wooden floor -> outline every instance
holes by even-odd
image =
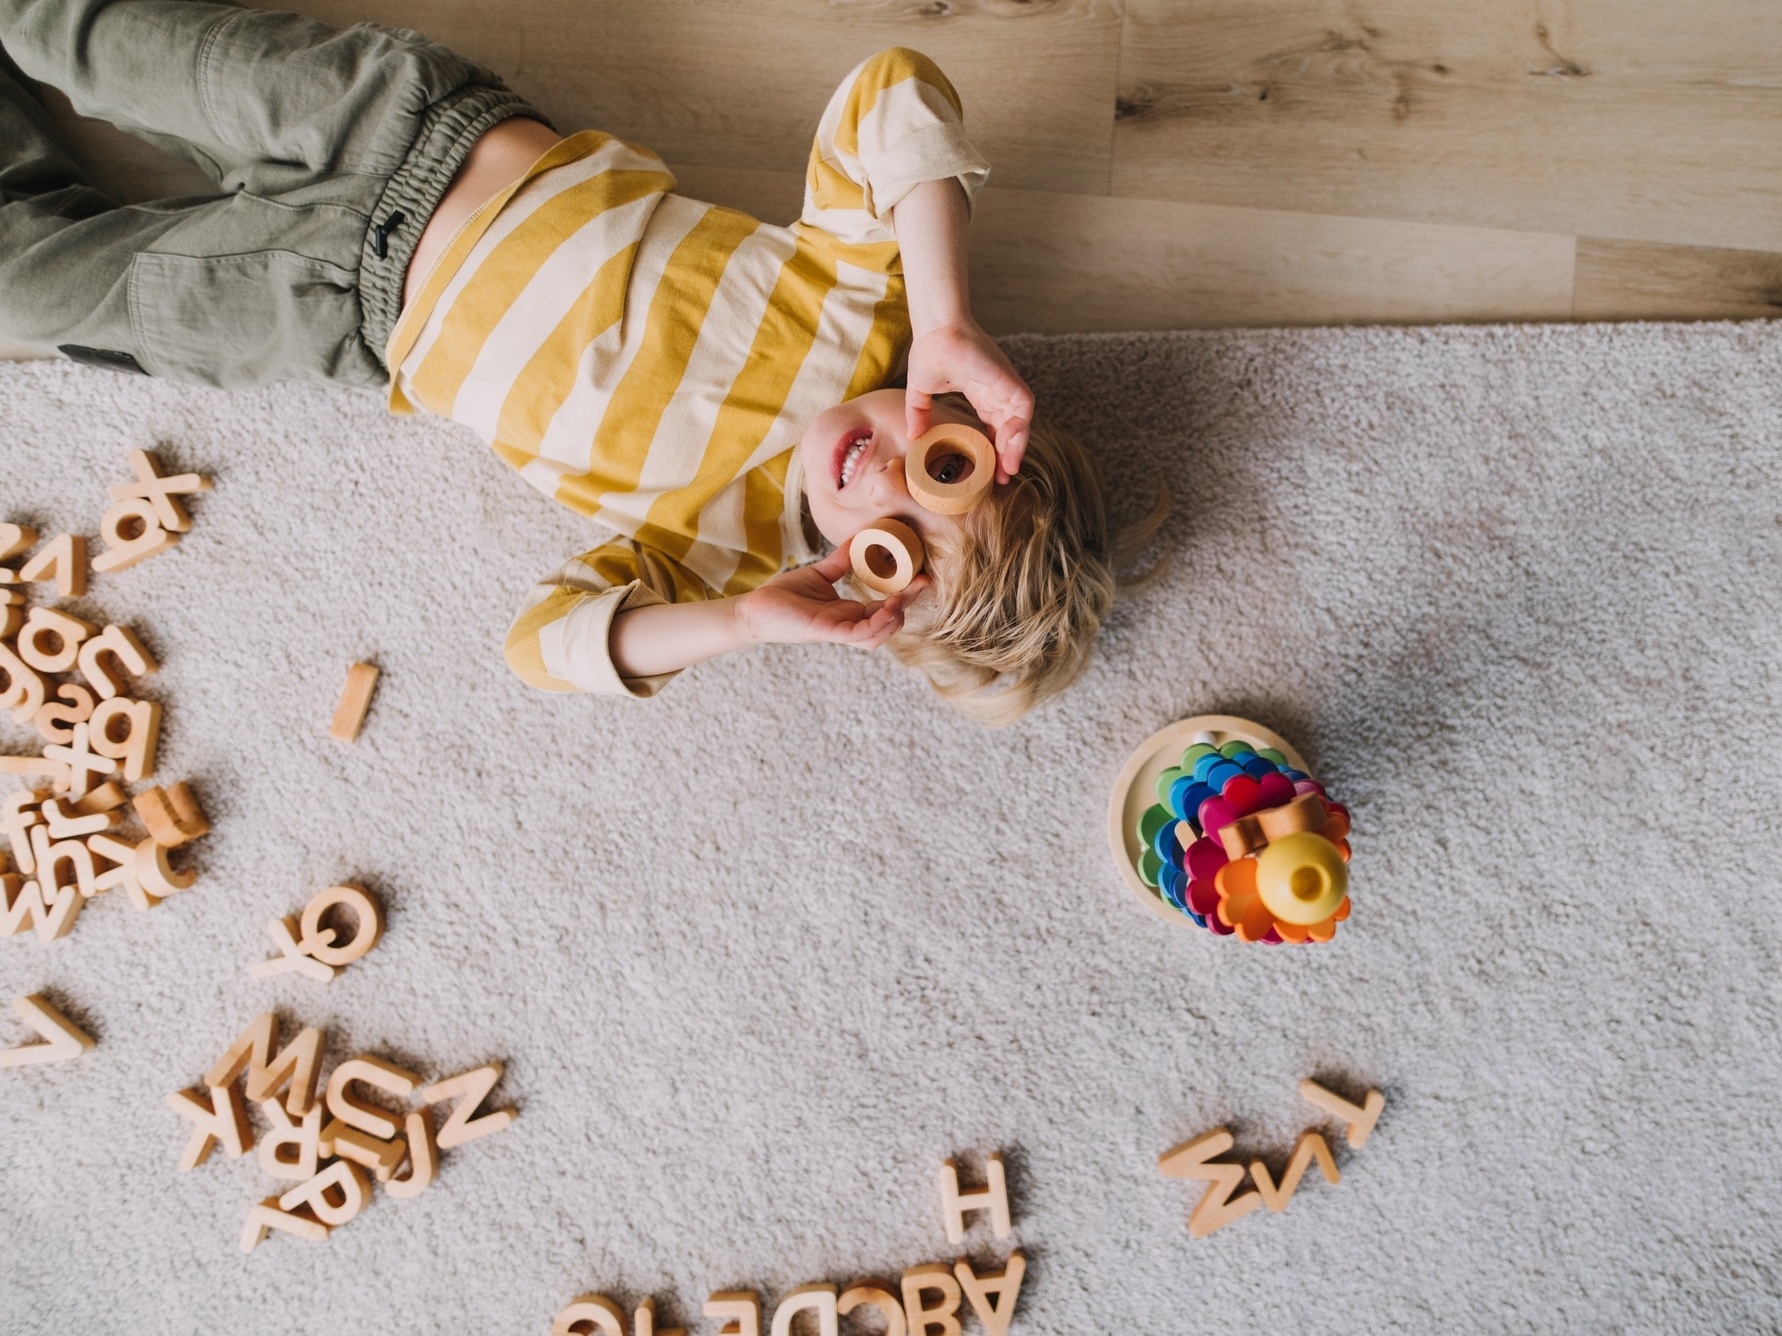
[[[1782,314],[1782,5],[1768,0],[1079,0],[301,0],[297,7],[336,24],[367,19],[419,29],[493,68],[567,131],[593,125],[658,150],[678,172],[682,191],[784,222],[796,215],[809,136],[830,90],[855,62],[885,45],[908,44],[932,54],[962,91],[970,133],[995,166],[973,228],[973,286],[980,317],[992,331],[1141,329],[1372,322],[1761,317]],[[190,188],[189,178],[145,149],[92,125],[70,125],[84,153],[134,198]]]

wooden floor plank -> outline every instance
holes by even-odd
[[[297,9],[340,25],[364,19],[417,29],[493,69],[548,114],[562,131],[601,128],[685,164],[802,172],[818,118],[839,80],[861,59],[887,46],[908,45],[933,56],[961,92],[968,132],[993,164],[998,184],[1093,192],[1107,190],[1113,101],[1121,35],[1119,0],[850,0],[754,0],[746,4],[693,0],[538,0],[503,7],[460,0],[298,0]]]
[[[1119,195],[1747,249],[1782,249],[1782,5],[1747,0],[1317,0],[1128,0],[1112,184]]]
[[[1573,315],[1588,320],[1772,318],[1782,316],[1782,254],[1582,238],[1578,241]]]

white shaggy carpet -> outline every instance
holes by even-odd
[[[698,1310],[711,1290],[849,1280],[948,1259],[933,1177],[942,1156],[1003,1150],[1028,1274],[1015,1333],[1749,1331],[1782,1327],[1782,1049],[1777,1040],[1782,908],[1782,330],[1752,325],[1259,332],[1012,340],[1045,406],[1103,446],[1126,514],[1161,477],[1179,498],[1173,571],[1117,612],[1089,678],[1061,703],[996,734],[957,721],[889,659],[784,648],[699,667],[648,705],[529,695],[498,652],[511,611],[534,576],[591,543],[584,522],[538,497],[455,427],[387,418],[375,396],[300,387],[232,397],[51,363],[0,367],[1,517],[91,532],[131,444],[216,476],[180,549],[95,584],[86,609],[139,626],[163,661],[163,777],[192,779],[217,828],[196,850],[200,886],[146,914],[103,896],[63,942],[0,941],[0,999],[44,989],[100,1040],[76,1062],[0,1072],[0,1332],[539,1333],[577,1292],[596,1289],[710,1333]],[[163,1105],[261,1009],[329,1028],[333,1060],[369,1050],[437,1076],[501,1058],[515,1127],[446,1155],[440,1181],[413,1202],[382,1198],[322,1245],[275,1235],[245,1258],[236,1243],[247,1206],[272,1189],[251,1157],[175,1172],[185,1129]],[[1322,948],[1247,947],[1152,918],[1120,884],[1104,842],[1106,789],[1130,748],[1166,721],[1211,710],[1250,715],[1288,736],[1354,812],[1353,918]],[[1200,1242],[1184,1229],[1196,1187],[1155,1173],[1159,1152],[1220,1122],[1276,1165],[1314,1113],[1294,1092],[1306,1074],[1387,1092],[1385,1116],[1334,1187],[1312,1174],[1284,1215],[1255,1214]],[[267,920],[344,877],[371,884],[390,907],[385,942],[331,985],[249,979]],[[361,656],[385,668],[363,741],[347,749],[324,735],[347,662]],[[962,1250],[988,1265],[1004,1253],[979,1225]],[[1,720],[6,751],[34,736]]]

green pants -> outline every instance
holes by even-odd
[[[0,0],[0,67],[0,340],[57,349],[78,360],[211,386],[238,387],[278,380],[333,380],[373,387],[388,382],[382,351],[399,313],[404,274],[419,234],[476,138],[503,118],[539,115],[490,73],[413,33],[361,25],[342,31],[299,16],[181,0]],[[217,183],[214,194],[123,206],[94,189],[49,133],[49,119],[16,72],[65,91],[79,112],[111,122],[203,168]]]

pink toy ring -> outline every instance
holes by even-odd
[[[849,550],[854,576],[866,587],[876,593],[887,596],[904,590],[925,565],[925,550],[918,535],[910,527],[895,519],[885,518],[861,530],[850,541]]]
[[[975,507],[987,494],[995,479],[996,455],[990,440],[981,432],[964,424],[943,423],[934,426],[914,441],[905,457],[906,485],[913,499],[931,512],[948,515],[961,514]],[[960,456],[967,462],[966,472],[955,481],[941,482],[932,475],[931,464],[936,455]]]

